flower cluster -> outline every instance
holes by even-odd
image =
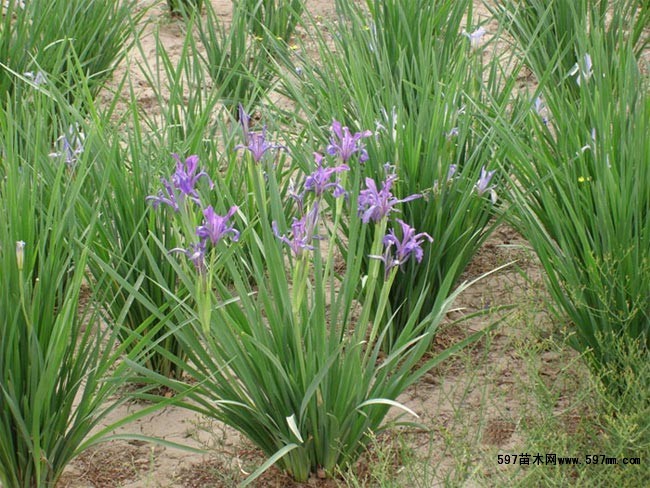
[[[396,173],[389,173],[382,185],[381,190],[378,190],[376,183],[372,178],[365,178],[366,188],[360,191],[358,202],[358,213],[365,224],[372,220],[378,222],[394,211],[399,211],[394,207],[399,203],[404,203],[421,197],[423,195],[417,194],[411,195],[402,199],[398,199],[392,194],[391,189],[393,184],[397,179]]]
[[[300,213],[304,212],[306,195],[311,192],[315,198],[310,211],[305,214],[300,219],[294,218],[290,233],[286,235],[281,235],[276,221],[272,223],[273,231],[278,239],[289,246],[295,257],[303,256],[305,250],[313,250],[311,243],[313,239],[320,239],[316,231],[318,226],[319,212],[319,202],[325,193],[330,190],[335,198],[346,196],[347,193],[340,180],[336,176],[351,169],[347,163],[355,153],[359,153],[359,162],[367,160],[367,154],[361,141],[362,138],[371,135],[370,131],[360,132],[352,135],[347,127],[342,127],[340,123],[335,120],[331,128],[332,133],[327,151],[329,155],[336,156],[341,165],[327,166],[325,157],[320,153],[314,151],[315,170],[305,178],[302,192],[298,192],[292,180],[289,190],[289,196],[295,200]]]
[[[424,255],[424,251],[422,245],[425,240],[433,243],[433,238],[426,232],[416,233],[414,229],[400,219],[396,219],[401,227],[401,241],[397,236],[395,229],[391,229],[387,235],[383,238],[384,252],[383,256],[369,256],[384,262],[385,268],[385,279],[387,279],[392,268],[403,265],[413,256],[419,264],[422,260]]]
[[[199,195],[196,189],[196,185],[201,178],[207,178],[211,190],[214,186],[214,184],[205,171],[199,170],[198,165],[199,157],[195,155],[189,156],[183,163],[177,154],[172,154],[176,162],[176,170],[171,178],[171,182],[164,178],[160,178],[164,188],[155,196],[149,196],[145,199],[151,202],[155,210],[162,204],[168,205],[176,212],[180,211],[179,202],[181,202],[187,197],[192,201],[200,205],[200,200]]]
[[[211,190],[215,186],[207,173],[199,168],[199,158],[195,155],[189,156],[183,162],[177,154],[173,154],[176,164],[176,169],[170,180],[161,177],[162,188],[157,195],[145,197],[147,201],[151,202],[155,210],[162,204],[168,205],[177,213],[182,211],[187,212],[189,209],[180,205],[186,198],[198,206],[203,207],[197,189],[197,184],[201,178],[207,179]],[[206,273],[205,257],[208,241],[214,246],[230,233],[232,241],[237,241],[240,233],[228,222],[238,210],[238,206],[234,206],[223,216],[218,215],[211,205],[201,210],[204,218],[202,225],[196,227],[195,235],[200,241],[190,244],[188,249],[180,248],[174,248],[169,252],[179,252],[186,255],[194,265],[197,271],[201,274]]]
[[[382,189],[378,190],[376,182],[370,178],[365,179],[366,188],[360,191],[358,202],[358,214],[361,218],[362,222],[367,223],[371,221],[379,222],[383,219],[388,218],[391,212],[399,210],[394,207],[399,203],[403,203],[422,197],[422,194],[415,194],[399,199],[393,195],[391,191],[393,183],[397,180],[397,176],[394,172],[394,168],[387,164],[385,168],[387,175],[385,180],[382,184]],[[417,262],[421,262],[424,255],[422,244],[425,239],[432,243],[433,239],[428,233],[416,233],[414,229],[400,219],[396,219],[401,227],[402,240],[398,238],[393,228],[384,236],[382,242],[385,249],[383,256],[369,256],[384,261],[385,273],[385,279],[388,279],[390,272],[394,267],[404,265],[413,254]],[[455,166],[451,166],[448,175],[449,179],[454,176]]]
[[[367,161],[369,157],[362,139],[372,136],[372,132],[368,130],[352,134],[349,128],[342,126],[339,121],[334,120],[331,126],[332,135],[330,139],[330,143],[327,148],[328,154],[338,157],[343,163],[347,163],[354,153],[359,153],[359,162],[363,163]]]

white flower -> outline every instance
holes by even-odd
[[[592,66],[593,67],[592,61],[590,56],[587,52],[583,58],[583,68],[580,67],[579,63],[576,63],[569,72],[569,76],[576,76],[576,82],[580,87],[581,81],[584,77],[585,82],[589,80],[593,74]]]
[[[44,72],[40,70],[35,73],[30,71],[31,72],[27,72],[23,73],[24,77],[29,79],[37,86],[43,85],[47,83],[47,78]]]
[[[14,0],[13,4],[14,8],[18,7],[24,10],[26,5],[24,1],[22,0]],[[11,0],[5,0],[3,4],[5,9],[8,9],[10,6]]]
[[[470,41],[470,45],[472,49],[477,49],[480,45],[482,37],[487,33],[486,29],[482,26],[477,29],[471,33],[463,31],[463,35],[465,35]]]
[[[397,125],[398,119],[396,106],[393,106],[389,115],[386,109],[382,107],[380,110],[381,120],[376,120],[375,123],[376,126],[375,131],[375,136],[377,140],[380,132],[388,132],[388,127],[390,127],[390,134],[393,141],[397,141]],[[402,125],[402,129],[404,129],[406,125]]]
[[[591,132],[591,142],[585,145],[581,148],[581,152],[583,153],[587,150],[591,150],[595,153],[596,137],[596,129],[592,127]]]

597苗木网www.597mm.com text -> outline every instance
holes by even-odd
[[[642,460],[638,457],[624,457],[620,458],[607,456],[603,454],[586,454],[583,458],[577,457],[568,457],[550,453],[544,454],[538,453],[534,454],[526,453],[518,454],[497,454],[497,460],[498,464],[503,465],[578,465],[582,464],[595,465],[640,465]]]

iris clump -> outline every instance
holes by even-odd
[[[342,161],[353,149],[364,164],[360,176],[364,187],[359,199],[361,215],[369,223],[380,219],[387,213],[393,216],[400,203],[405,203],[399,218],[433,237],[436,245],[425,248],[421,264],[411,259],[402,268],[403,273],[392,287],[387,307],[396,333],[408,323],[414,312],[412,296],[428,289],[419,319],[424,319],[440,295],[446,293],[448,279],[456,284],[480,247],[498,222],[497,186],[506,173],[496,172],[485,187],[486,176],[480,174],[497,152],[493,132],[480,107],[489,100],[498,106],[495,111],[509,118],[512,113],[507,107],[514,80],[506,77],[496,58],[484,59],[480,54],[493,43],[473,10],[471,0],[433,2],[429,0],[368,0],[364,2],[335,1],[341,21],[328,26],[326,32],[333,31],[332,39],[320,32],[313,37],[319,48],[319,64],[315,65],[308,56],[297,54],[286,67],[291,72],[300,65],[303,74],[298,78],[286,76],[282,88],[298,103],[301,120],[314,129],[313,138],[319,138],[320,127],[331,124],[328,152]],[[388,180],[383,188],[380,179],[387,161],[394,166],[400,180]],[[368,271],[373,263],[365,258],[364,265]],[[345,252],[346,244],[339,240],[340,251]],[[369,248],[367,254],[381,255]]]
[[[71,119],[82,123],[78,113],[55,87],[49,87],[47,96],[27,102],[20,96],[0,105],[0,224],[0,388],[0,485],[9,488],[42,488],[56,486],[65,469],[79,454],[115,433],[115,426],[105,420],[124,400],[122,386],[132,372],[126,362],[138,360],[149,346],[148,341],[135,342],[135,335],[120,341],[119,327],[96,326],[101,322],[99,303],[107,285],[107,274],[99,272],[93,280],[87,276],[90,259],[98,245],[96,237],[111,219],[99,219],[98,202],[103,196],[106,187],[95,186],[92,176],[92,132],[88,126],[78,127],[60,139],[59,154],[54,157],[50,154],[52,142]],[[75,133],[88,135],[81,145],[74,142]],[[117,421],[124,424],[135,416],[129,413]]]
[[[238,206],[231,206],[225,215],[219,215],[211,205],[204,206],[199,191],[198,184],[201,179],[207,180],[209,190],[214,188],[214,183],[205,170],[199,168],[199,155],[191,155],[183,162],[177,154],[173,154],[176,164],[176,169],[171,178],[171,182],[165,178],[161,178],[163,189],[155,196],[149,196],[145,199],[156,209],[162,204],[169,206],[177,215],[181,228],[194,228],[193,239],[199,238],[199,242],[191,242],[187,248],[173,248],[171,252],[181,252],[192,262],[197,270],[205,271],[205,256],[208,242],[214,247],[227,236],[234,242],[238,241],[240,234],[229,221],[238,211]],[[202,219],[201,225],[193,225],[200,214]],[[187,198],[191,204],[179,206],[179,202],[184,202]]]
[[[644,383],[650,341],[650,165],[650,105],[641,57],[646,47],[650,7],[640,0],[560,2],[496,0],[492,9],[521,46],[520,63],[510,69],[483,55],[493,42],[472,13],[473,0],[335,0],[339,23],[315,29],[319,64],[293,35],[305,1],[247,0],[235,1],[228,31],[208,1],[169,0],[169,7],[185,15],[204,2],[208,16],[189,14],[182,52],[167,51],[160,37],[146,78],[161,109],[144,111],[134,97],[125,119],[117,111],[118,99],[96,105],[94,98],[129,44],[134,1],[7,0],[0,19],[0,169],[0,484],[9,488],[54,486],[69,460],[114,432],[101,424],[125,400],[123,382],[139,382],[133,397],[150,401],[136,416],[173,402],[233,426],[266,454],[267,459],[244,483],[248,484],[274,464],[301,482],[314,475],[333,476],[354,462],[374,435],[391,425],[385,420],[390,408],[417,418],[418,413],[398,401],[399,395],[439,361],[488,332],[488,328],[437,354],[430,347],[441,320],[464,285],[458,281],[484,239],[505,218],[528,240],[545,271],[551,307],[567,338],[617,400]],[[281,114],[285,134],[253,121],[238,100]],[[632,416],[617,414],[638,446],[643,441],[647,401],[639,387],[641,409]],[[524,64],[531,69],[538,89],[519,98],[512,96]],[[295,111],[273,107],[267,94],[280,77],[280,91],[295,103]],[[174,400],[154,394],[161,384],[180,394]],[[91,288],[91,307],[80,303],[82,288]]]
[[[143,14],[135,11],[133,0],[98,0],[89,2],[85,0],[3,0],[0,4],[0,49],[5,67],[0,73],[0,105],[4,105],[13,96],[27,99],[29,95],[25,87],[14,74],[18,73],[40,89],[60,89],[69,102],[81,105],[86,103],[85,97],[94,98],[132,44],[132,22],[137,22]]]
[[[361,190],[362,159],[367,162],[361,139],[365,132],[352,136],[335,121],[332,125],[332,137],[338,148],[325,154],[298,148],[292,150],[293,157],[315,158],[316,168],[301,176],[287,197],[277,191],[280,169],[271,164],[261,165],[253,153],[243,159],[248,169],[247,188],[253,199],[245,207],[259,210],[256,223],[235,231],[230,219],[240,212],[243,220],[251,221],[241,207],[231,206],[226,215],[217,215],[208,198],[190,208],[195,216],[200,208],[204,222],[197,228],[183,224],[183,214],[174,214],[178,229],[190,243],[199,237],[201,243],[180,249],[195,266],[178,268],[180,281],[189,284],[195,308],[184,306],[186,326],[175,331],[189,357],[175,361],[196,383],[189,389],[181,382],[165,381],[168,386],[184,393],[186,407],[218,419],[242,432],[270,457],[247,482],[275,463],[301,482],[317,471],[332,474],[339,467],[355,461],[392,406],[416,414],[395,400],[401,391],[438,360],[420,363],[452,298],[440,300],[427,313],[428,321],[411,320],[405,333],[393,337],[401,352],[380,359],[381,344],[389,326],[386,304],[397,268],[411,260],[422,262],[425,244],[432,240],[428,233],[418,233],[402,219],[386,234],[393,213],[421,195],[398,199],[390,191],[398,176],[390,169],[381,190],[369,179]],[[337,241],[344,227],[348,246],[342,271],[335,266]],[[367,277],[361,265],[369,248],[378,251]],[[206,258],[206,249],[230,235],[234,245],[214,247]],[[240,117],[247,143],[251,140],[246,117]],[[356,319],[349,314],[355,303],[361,304],[361,313]],[[378,270],[379,260],[384,260],[386,279]],[[423,296],[415,296],[416,302],[421,305]]]

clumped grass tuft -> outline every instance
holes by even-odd
[[[20,77],[29,79],[34,84],[54,84],[71,102],[79,93],[75,88],[82,76],[92,96],[96,95],[130,46],[131,35],[142,14],[135,9],[135,2],[128,0],[99,0],[95,1],[77,0],[35,0],[25,1],[9,0],[0,19],[0,57],[2,64],[0,71],[0,90],[2,104],[17,91],[20,98],[22,91],[18,81]]]
[[[622,41],[629,42],[635,57],[639,58],[650,42],[650,36],[647,31],[650,20],[650,4],[643,0],[591,0],[559,1],[531,0],[518,1],[512,0],[498,0],[490,9],[500,20],[505,29],[512,35],[516,43],[514,47],[524,54],[526,63],[540,81],[545,74],[551,86],[563,86],[572,97],[579,98],[579,86],[567,75],[577,63],[583,70],[586,64],[584,46],[580,45],[579,39],[584,38],[586,33],[597,32],[600,37],[599,44],[606,58],[617,55]],[[612,66],[608,76],[617,76],[616,68]],[[598,69],[604,74],[602,66]]]
[[[0,170],[0,207],[3,217],[0,227],[0,329],[0,460],[0,481],[7,487],[37,487],[54,486],[68,463],[81,452],[110,436],[114,426],[100,426],[107,414],[127,399],[114,396],[129,374],[126,363],[120,363],[133,338],[118,344],[117,328],[100,328],[94,299],[103,287],[102,275],[84,286],[86,268],[95,230],[101,220],[93,201],[107,188],[99,186],[89,190],[94,152],[90,148],[95,135],[84,122],[78,109],[67,105],[64,94],[53,89],[35,95],[29,104],[20,99],[0,109],[0,138],[3,142]],[[144,341],[131,349],[131,360],[149,346]],[[90,303],[83,306],[81,296],[85,289]],[[125,416],[118,424],[126,423],[129,418]]]
[[[609,371],[613,374],[602,376],[614,394],[625,391],[626,354],[611,344],[627,345],[629,351],[648,350],[650,334],[650,187],[644,183],[650,180],[650,145],[646,136],[650,128],[650,100],[647,81],[640,73],[631,40],[621,39],[614,54],[608,50],[603,29],[594,29],[588,35],[577,33],[573,43],[584,59],[588,54],[591,66],[580,64],[576,70],[568,71],[566,83],[555,85],[548,73],[556,69],[552,67],[539,76],[543,83],[538,100],[520,104],[515,110],[519,121],[513,126],[503,120],[497,124],[506,157],[506,166],[513,175],[510,191],[512,220],[535,250],[545,271],[554,309],[569,320],[566,329],[570,344],[583,354],[597,376]]]

